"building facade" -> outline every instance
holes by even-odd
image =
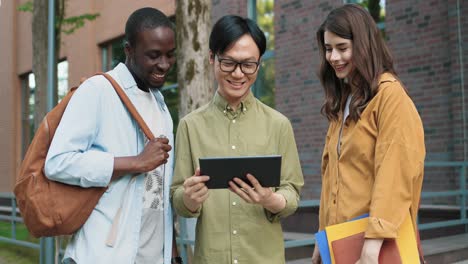
[[[20,164],[26,148],[32,136],[31,130],[33,110],[31,108],[33,92],[29,86],[34,86],[33,81],[29,81],[32,70],[32,34],[31,30],[32,16],[31,12],[19,12],[18,7],[28,1],[22,0],[13,0],[9,1],[1,1],[0,10],[0,41],[2,48],[0,52],[0,57],[3,62],[0,67],[0,80],[5,84],[0,90],[2,94],[1,98],[0,129],[1,133],[0,145],[4,151],[0,155],[0,192],[12,192],[14,184],[15,175],[18,173]],[[100,0],[91,0],[89,1],[67,1],[66,16],[76,16],[89,13],[99,13],[99,17],[94,22],[88,22],[74,33],[70,35],[62,35],[61,52],[58,60],[65,61],[65,88],[71,87],[79,84],[81,78],[90,76],[97,72],[107,68],[114,63],[109,58],[113,50],[123,54],[123,48],[112,46],[115,40],[123,39],[125,23],[129,15],[139,7],[152,6],[155,1],[147,0],[135,1],[117,0],[110,1]],[[175,0],[159,0],[156,7],[169,16],[173,16],[175,12]]]

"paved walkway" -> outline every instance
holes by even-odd
[[[287,264],[311,264],[311,258],[307,258],[309,259],[303,259],[291,261],[288,261]],[[468,264],[468,260],[466,260],[462,261],[453,263],[451,264]]]
[[[311,264],[311,258],[306,258],[308,259],[302,259],[290,261],[285,262],[288,264]],[[450,263],[453,264],[468,264],[468,260],[463,260],[465,261],[454,262],[456,263]],[[447,264],[449,264],[448,262]]]
[[[447,251],[447,254],[452,254],[449,252],[454,252],[458,250],[462,250],[464,249],[468,250],[468,233],[458,235],[425,240],[421,242],[425,256],[427,257],[433,255],[442,254]],[[311,257],[303,259],[289,261],[285,262],[288,264],[311,264]],[[436,263],[439,264],[468,264],[468,260],[461,261],[448,263]]]
[[[306,259],[302,259],[290,261],[285,262],[288,264],[310,264],[312,263],[311,258],[307,258]]]
[[[445,252],[460,250],[465,248],[468,249],[468,233],[444,237],[443,237],[426,240],[424,240],[421,242],[423,249],[425,255],[433,255]]]

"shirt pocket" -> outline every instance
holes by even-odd
[[[279,154],[278,151],[279,142],[272,135],[268,135],[262,134],[263,135],[254,136],[252,141],[249,143],[247,143],[246,149],[248,149],[248,154],[253,156],[258,155],[275,155]]]

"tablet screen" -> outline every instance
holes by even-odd
[[[280,183],[281,167],[281,155],[270,155],[268,156],[252,156],[230,157],[207,157],[199,159],[201,174],[204,175],[210,176],[210,180],[206,182],[206,186],[211,189],[217,189],[228,188],[229,186],[228,182],[235,177],[242,179],[246,183],[250,184],[250,181],[246,178],[247,173],[253,174],[263,187],[278,187]]]

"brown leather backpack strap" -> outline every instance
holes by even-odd
[[[120,86],[109,74],[100,72],[95,75],[101,75],[105,77],[112,85],[122,101],[132,116],[137,122],[140,127],[148,139],[151,140],[155,138],[155,137],[147,125],[130,100],[126,94]]]
[[[123,103],[132,116],[136,121],[148,139],[151,140],[155,138],[153,134],[145,122],[124,91],[120,86],[109,74],[100,72],[95,75],[101,75],[105,77],[112,85]],[[124,202],[128,200],[126,199],[122,201],[121,206],[118,210],[115,216],[109,233],[106,240],[106,246],[114,247],[117,237],[121,212],[121,211],[124,206]],[[133,181],[136,181],[134,176],[127,186],[127,190],[131,186]]]

